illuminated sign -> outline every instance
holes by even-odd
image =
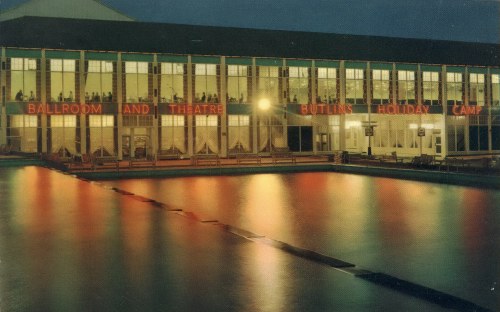
[[[219,104],[195,104],[191,105],[185,104],[169,104],[168,106],[170,115],[171,114],[194,115],[223,115],[223,105]]]
[[[452,108],[452,113],[457,116],[464,115],[479,115],[482,110],[482,107],[480,106],[474,106],[458,105],[454,105]]]
[[[331,105],[329,104],[300,104],[300,113],[303,115],[333,115],[348,114],[352,114],[352,105],[336,104]]]
[[[146,104],[123,104],[122,107],[122,113],[125,115],[146,115],[150,113],[151,109],[150,105]]]
[[[81,104],[59,103],[46,104],[36,103],[28,103],[26,107],[26,114],[46,114],[50,115],[65,114],[102,114],[102,104]]]
[[[401,114],[428,114],[429,112],[430,107],[427,105],[410,105],[408,104],[406,105],[388,104],[386,105],[378,105],[377,108],[377,113],[380,114],[394,114],[392,115]]]

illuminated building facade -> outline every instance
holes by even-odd
[[[178,153],[187,157],[202,153],[216,153],[226,158],[236,153],[269,153],[273,148],[284,147],[303,155],[326,154],[341,150],[356,153],[388,154],[395,151],[402,156],[430,154],[440,158],[449,155],[500,154],[500,45],[408,39],[165,24],[40,17],[23,17],[0,22],[1,67],[0,82],[2,93],[0,128],[0,144],[8,144],[18,151],[32,153],[89,154],[110,154],[122,159],[164,153]],[[271,102],[271,110],[259,110],[257,102],[264,98]]]

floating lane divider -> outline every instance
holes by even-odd
[[[490,310],[471,302],[452,295],[404,280],[382,273],[372,273],[362,274],[357,276],[367,281],[393,289],[404,293],[439,305],[449,309],[453,309],[459,311],[492,312],[494,310]]]

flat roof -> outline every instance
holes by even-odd
[[[286,58],[344,60],[461,65],[486,66],[500,66],[500,44],[495,44],[369,36],[291,31],[267,30],[241,28],[119,21],[110,21],[78,19],[37,17],[24,17],[0,22],[0,46],[7,47],[129,52],[206,55],[225,56],[268,57]]]

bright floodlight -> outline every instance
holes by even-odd
[[[259,109],[263,110],[267,110],[269,109],[271,105],[269,99],[265,98],[259,100],[258,105]]]

